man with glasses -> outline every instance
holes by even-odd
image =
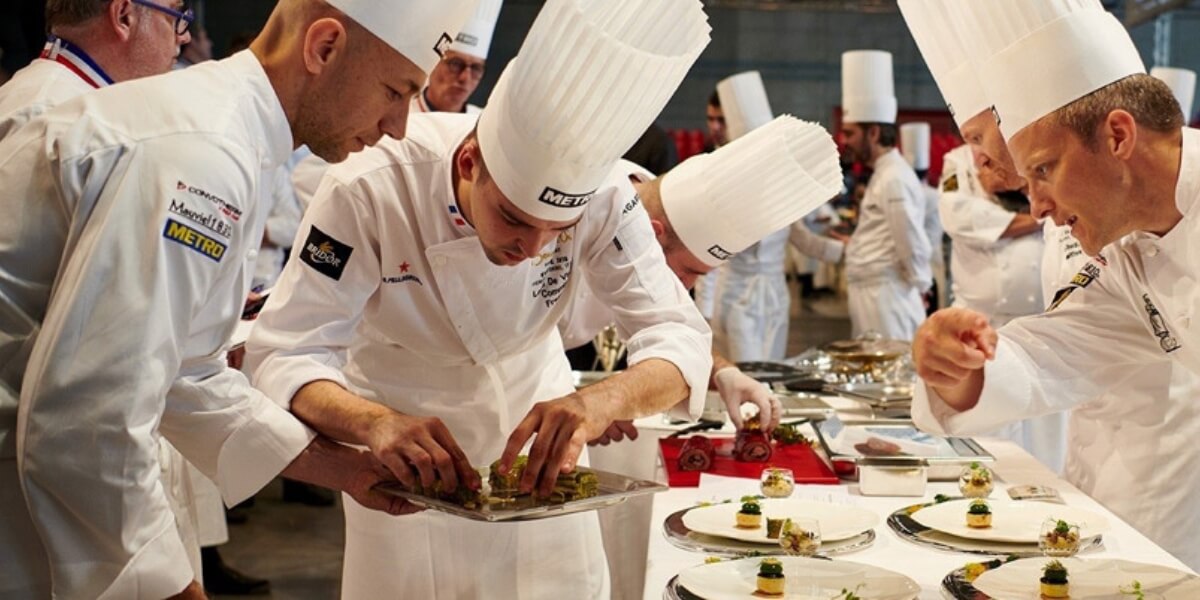
[[[416,112],[449,112],[475,114],[481,112],[481,107],[466,103],[478,86],[483,76],[493,33],[503,0],[481,0],[474,15],[456,36],[454,41],[430,75],[427,86],[414,100],[412,110]]]
[[[46,21],[49,35],[41,56],[15,74],[12,80],[0,87],[0,140],[26,122],[53,107],[88,91],[117,82],[168,72],[179,52],[179,48],[190,41],[189,26],[193,19],[191,11],[181,12],[182,3],[174,0],[174,7],[156,4],[154,0],[49,0],[46,5]]]
[[[333,163],[387,135],[403,138],[409,105],[444,47],[475,7],[471,0],[411,0],[402,4],[357,0],[281,0],[250,50],[221,61],[84,94],[40,115],[0,142],[0,207],[9,218],[0,223],[0,448],[6,448],[0,528],[0,598],[202,598],[159,479],[158,437],[164,436],[220,487],[226,503],[240,502],[278,474],[346,491],[366,506],[397,514],[413,509],[370,489],[387,475],[371,455],[320,438],[224,364],[225,348],[247,292],[254,250],[262,238],[266,211],[260,204],[266,177],[302,143]],[[188,21],[178,6],[109,0],[122,32],[136,24],[176,35]],[[175,57],[169,54],[148,63],[166,71]]]

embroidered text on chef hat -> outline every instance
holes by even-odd
[[[1191,113],[1197,78],[1196,72],[1188,69],[1165,67],[1153,67],[1150,71],[1150,75],[1166,83],[1171,89],[1182,110],[1185,123],[1191,120]]]
[[[843,182],[836,144],[822,126],[784,115],[709,154],[696,155],[664,175],[661,192],[663,209],[674,231],[692,254],[709,266],[715,266],[774,232],[793,223],[839,193]]]
[[[991,104],[979,79],[961,30],[951,12],[951,5],[963,0],[899,0],[899,7],[907,25],[946,103],[956,122],[960,127],[969,119],[990,108]]]
[[[503,2],[502,0],[480,0],[474,15],[466,22],[455,37],[449,49],[481,59],[487,59],[495,28]]]
[[[855,50],[842,53],[842,91],[843,121],[847,123],[894,123],[897,115],[898,105],[894,90],[892,56],[889,52],[877,50]]]
[[[728,140],[734,140],[757,128],[770,122],[774,117],[761,75],[758,71],[748,71],[726,78],[718,83],[717,91],[726,125]]]
[[[910,122],[899,126],[899,135],[902,155],[914,170],[919,171],[930,169],[931,125],[926,122]]]
[[[1141,58],[1124,26],[1103,8],[1098,0],[1006,0],[1002,2],[953,2],[953,13],[972,41],[972,50],[977,53],[980,78],[993,105],[1001,132],[1007,141],[1027,126],[1079,98],[1133,74],[1146,73]]]
[[[478,0],[405,0],[401,2],[382,2],[378,0],[325,0],[328,4],[338,9],[410,60],[427,74],[436,66],[442,54],[451,44],[455,35],[476,9]]]
[[[618,159],[642,135],[662,109],[709,40],[710,27],[699,0],[612,0],[601,2],[586,0],[556,0],[545,3],[516,58],[506,66],[478,122],[478,141],[490,174],[505,196],[522,211],[537,219],[564,221],[577,218]]]

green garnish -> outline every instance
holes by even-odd
[[[1042,582],[1050,584],[1064,584],[1068,583],[1068,573],[1066,568],[1059,560],[1054,560],[1047,563],[1043,566],[1043,573]]]
[[[775,558],[765,558],[760,562],[759,569],[759,575],[764,576],[783,576],[783,565],[781,561]]]
[[[1134,580],[1128,586],[1119,586],[1118,590],[1121,594],[1131,596],[1137,600],[1145,600],[1145,593],[1142,588],[1142,584],[1138,580]]]
[[[972,470],[977,470],[981,468],[981,464],[976,461],[974,461],[969,464],[969,468]]]
[[[990,508],[986,502],[979,500],[972,502],[968,510],[968,514],[982,515],[991,514]]]
[[[860,584],[851,590],[843,588],[840,593],[831,598],[831,600],[863,600],[862,597],[857,595],[857,592],[862,588],[864,584]]]
[[[759,515],[761,514],[761,508],[757,501],[751,502],[743,502],[740,512],[744,514]]]
[[[1070,524],[1063,520],[1057,520],[1056,526],[1054,531],[1059,534],[1063,534],[1064,535],[1069,533],[1071,528]]]
[[[934,503],[938,504],[949,501],[953,498],[943,494],[936,494],[934,497]]]

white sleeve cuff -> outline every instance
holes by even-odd
[[[692,328],[678,323],[664,323],[640,331],[628,342],[630,366],[651,358],[666,360],[678,368],[690,389],[689,398],[677,404],[667,411],[671,417],[693,421],[698,420],[704,408],[712,366],[711,347],[711,333],[703,334]]]
[[[221,449],[218,461],[217,484],[227,505],[232,506],[250,497],[285,469],[315,438],[316,434],[284,409],[273,403],[264,401],[257,407],[250,420],[233,432]]]

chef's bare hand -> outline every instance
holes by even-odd
[[[976,312],[958,308],[948,308],[935,313],[920,326],[914,338],[913,355],[918,374],[926,383],[935,388],[954,389],[963,386],[982,373],[986,361],[994,358],[998,337],[997,332],[989,325],[987,317]]]
[[[346,478],[342,490],[365,508],[382,511],[392,515],[401,515],[419,512],[423,509],[399,497],[383,493],[374,488],[379,484],[397,481],[391,471],[381,463],[369,452],[358,452],[356,458],[346,465]]]
[[[379,418],[371,427],[367,442],[372,453],[402,484],[411,489],[417,486],[430,487],[437,480],[442,480],[445,491],[454,490],[460,482],[473,490],[478,490],[481,484],[479,475],[472,467],[466,455],[441,420],[434,417],[412,416],[393,411],[385,417]]]
[[[636,440],[638,436],[638,431],[631,420],[618,420],[612,422],[600,437],[593,439],[588,442],[589,447],[597,445],[606,446],[610,443],[619,442],[625,439]]]
[[[759,423],[768,431],[772,431],[778,426],[782,413],[782,407],[778,399],[766,386],[745,374],[736,367],[725,367],[713,374],[713,380],[726,408],[732,422],[740,430],[744,425],[741,409],[742,404],[753,404],[757,406]]]
[[[586,442],[595,439],[604,433],[613,420],[595,410],[576,392],[564,397],[536,404],[511,434],[500,460],[500,468],[507,473],[528,440],[534,439],[529,454],[528,462],[518,487],[521,493],[535,492],[540,497],[548,496],[552,490],[559,474],[573,471]]]

